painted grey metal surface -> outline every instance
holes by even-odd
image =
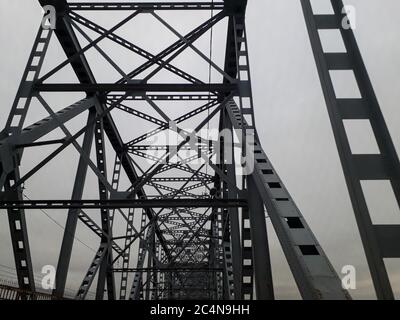
[[[377,296],[380,299],[394,299],[389,277],[384,262],[383,258],[399,258],[400,245],[397,241],[400,230],[400,225],[373,225],[367,203],[366,196],[362,187],[362,182],[376,180],[389,181],[398,204],[400,207],[400,163],[377,99],[365,66],[352,29],[343,27],[348,24],[347,17],[343,10],[343,1],[331,1],[333,14],[325,15],[314,14],[310,0],[301,0],[312,47],[314,54],[330,119],[352,204]],[[376,141],[379,149],[379,154],[354,154],[351,149],[348,135],[345,128],[344,121],[354,121],[357,120],[366,120],[373,132],[372,139]],[[337,97],[331,73],[338,70],[349,72],[357,83],[360,97],[348,99]],[[345,52],[325,52],[321,40],[319,30],[333,30],[339,33],[345,47]]]
[[[351,299],[302,214],[295,204],[261,146],[256,129],[245,19],[247,1],[161,3],[69,3],[64,0],[39,0],[40,5],[54,5],[57,13],[57,29],[46,33],[40,29],[5,129],[0,136],[0,209],[7,209],[8,213],[19,286],[23,292],[35,292],[27,228],[24,210],[29,209],[29,215],[40,209],[69,209],[57,268],[55,297],[63,297],[65,289],[77,224],[81,222],[99,238],[99,248],[85,274],[76,298],[85,300],[91,287],[96,286],[96,299],[171,299],[274,299],[274,283],[271,268],[266,220],[270,218],[303,299]],[[302,0],[303,7],[333,124],[343,118],[366,117],[371,120],[383,157],[344,157],[345,148],[339,149],[351,196],[360,202],[354,180],[364,178],[389,178],[396,193],[399,189],[398,160],[375,98],[352,33],[342,32],[350,55],[338,54],[327,55],[320,51],[317,35],[318,28],[337,27],[340,6],[335,2],[336,17],[320,17],[312,15],[308,1]],[[73,146],[80,154],[72,195],[59,200],[49,199],[25,200],[21,189],[26,182],[69,146]],[[153,54],[117,34],[119,28],[144,13],[150,15],[177,36],[177,40],[159,53]],[[378,268],[383,257],[399,257],[398,226],[373,226],[363,217],[364,209],[356,211],[370,266]],[[327,75],[329,69],[348,69],[353,67],[366,100],[339,101],[333,98]],[[227,35],[224,66],[220,66],[196,48],[195,42],[219,23],[227,20]],[[221,82],[202,81],[176,65],[176,58],[190,48],[221,75]],[[210,18],[183,36],[156,12],[160,10],[176,10],[185,14],[198,10],[211,12]],[[210,140],[199,135],[200,130],[214,124],[219,116],[218,129],[248,130],[239,143],[244,163],[225,163],[225,156],[233,158],[232,134],[219,139],[220,149]],[[105,39],[144,59],[144,63],[127,73],[97,45]],[[146,121],[153,129],[123,142],[112,114],[112,110],[118,110],[135,120]],[[89,49],[97,51],[122,77],[116,82],[97,83],[86,54]],[[57,148],[20,178],[19,169],[24,149],[53,144]],[[55,113],[45,100],[45,92],[85,92],[87,97]],[[56,35],[66,59],[43,76],[40,71],[51,35]],[[82,15],[91,11],[113,12],[125,10],[128,15],[108,30]],[[165,101],[173,102],[191,101],[199,104],[195,109],[170,119],[160,106]],[[23,125],[32,99],[37,99],[50,115],[27,128]],[[150,144],[153,137],[168,130],[174,130],[184,141],[174,147]],[[93,172],[97,181],[98,199],[82,199],[88,170]],[[66,66],[71,66],[79,83],[51,82],[50,78]],[[378,271],[373,276],[381,298],[391,298],[384,272]],[[69,132],[64,123],[88,113],[86,125],[74,134]],[[174,164],[170,160],[181,151],[192,151],[190,136],[197,138],[197,154]],[[180,78],[182,82],[148,83],[162,69]],[[158,116],[150,115],[127,103],[145,102]],[[203,115],[192,132],[182,129],[182,123]],[[60,127],[65,137],[54,140],[39,140]],[[111,177],[107,175],[107,155],[111,152],[116,156]],[[101,223],[96,223],[85,211],[91,209],[97,211]],[[239,171],[253,164],[255,170],[239,178]],[[344,137],[334,124],[334,133],[340,146]],[[121,182],[122,174],[128,179],[129,189],[123,188]],[[195,169],[191,161],[202,159],[205,163]],[[149,168],[142,167],[138,160],[153,161]],[[140,212],[140,227],[136,229],[135,212]],[[221,162],[213,164],[213,157],[219,150]],[[162,151],[163,157],[152,156],[149,151]],[[83,46],[78,39],[78,33],[89,43]],[[89,156],[93,148],[97,157],[94,163]],[[33,80],[26,81],[29,71],[34,73]],[[39,65],[32,65],[33,58],[39,58]],[[121,235],[115,232],[122,229],[126,232]],[[40,44],[45,48],[40,51],[36,48]],[[83,137],[82,146],[76,140]]]

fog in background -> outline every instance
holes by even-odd
[[[350,292],[353,297],[371,299],[375,296],[335,144],[299,0],[249,0],[246,23],[257,128],[264,149],[339,274],[344,265],[355,265],[357,272],[357,289]],[[400,148],[400,78],[400,45],[398,41],[400,28],[400,3],[396,0],[355,0],[344,2],[357,8],[357,23],[356,36],[379,101],[397,150]],[[0,129],[4,127],[34,40],[42,15],[38,1],[18,0],[20,1],[2,0],[0,4],[0,40],[2,47],[0,54]],[[26,192],[33,199],[45,198],[64,199],[70,197],[78,159],[76,151],[68,147],[69,156],[57,158],[28,182]],[[40,271],[43,265],[56,265],[62,238],[63,230],[41,211],[26,211],[32,255],[36,278],[40,280]],[[83,242],[75,241],[67,287],[73,291],[79,286],[98,246],[98,238],[80,224],[76,236]],[[393,196],[384,182],[374,182],[364,186],[368,203],[374,223],[400,223],[400,213]],[[154,54],[177,39],[172,35],[158,33],[162,25],[138,17],[128,26],[137,26],[123,29],[121,33]],[[300,297],[272,227],[268,222],[276,297],[280,299],[296,299]],[[0,278],[12,280],[14,264],[6,211],[0,211]],[[170,13],[159,12],[161,16],[183,33],[205,21],[209,13],[198,15],[180,12]],[[207,65],[193,55],[189,54],[178,60],[184,70],[206,79],[208,72]],[[214,29],[215,61],[222,65],[225,43],[226,21]],[[359,150],[371,150],[375,147],[362,128],[349,128],[349,137]],[[385,259],[396,295],[400,298],[400,260]],[[146,126],[136,128],[135,118],[114,114],[123,138],[133,130],[144,131]],[[56,111],[84,97],[78,93],[61,98],[48,94],[47,98]],[[62,52],[53,37],[45,69],[63,61]],[[142,60],[132,60],[133,54],[115,52],[104,44],[126,71]],[[25,152],[23,161],[24,173],[44,156],[41,152]],[[99,82],[110,82],[111,70],[103,63],[98,63],[95,74]],[[27,125],[48,116],[38,104],[34,104],[26,122]],[[119,22],[102,13],[95,22],[107,28]],[[86,114],[68,123],[67,127],[73,131],[84,124]],[[65,224],[65,211],[46,213],[59,224]],[[66,71],[64,75],[52,82],[73,82],[74,76]],[[198,48],[208,55],[207,36],[199,40]],[[345,93],[351,89],[348,83],[341,82],[338,89]],[[94,197],[98,190],[85,190],[86,198]],[[95,186],[96,178],[89,170],[88,179]],[[336,47],[335,39],[327,39],[327,45]],[[219,80],[217,72],[213,72],[213,80]],[[108,166],[112,165],[113,157],[109,155]],[[91,15],[80,12],[85,18]],[[119,17],[128,16],[124,11]]]

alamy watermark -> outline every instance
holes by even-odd
[[[255,168],[254,145],[255,147],[255,134],[254,129],[238,129],[233,131],[229,129],[220,130],[213,128],[200,130],[197,132],[190,132],[190,129],[186,129],[178,128],[175,122],[171,121],[167,130],[162,131],[158,134],[147,137],[148,145],[141,150],[142,146],[132,146],[130,152],[141,155],[152,165],[155,161],[159,163],[172,165],[176,164],[181,165],[189,164],[196,165],[200,165],[210,163],[217,165],[222,164],[232,164],[236,166],[237,175],[249,175],[253,173]]]
[[[43,277],[41,283],[42,289],[47,290],[54,290],[55,288],[55,282],[56,270],[54,266],[50,265],[45,265],[44,267],[43,265],[41,272],[43,275]]]
[[[51,5],[47,5],[43,7],[43,9],[44,15],[42,21],[42,28],[48,30],[48,29],[55,30],[56,28],[57,20],[57,16],[55,7]]]
[[[355,266],[351,265],[345,265],[344,267],[343,265],[341,272],[343,276],[342,279],[342,288],[346,290],[355,290],[356,288],[356,270]]]
[[[345,5],[342,10],[342,12],[345,16],[342,20],[342,28],[346,30],[352,29],[353,30],[357,29],[356,28],[356,9],[354,6],[350,5]]]

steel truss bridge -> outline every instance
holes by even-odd
[[[303,299],[352,299],[342,287],[340,279],[261,145],[255,125],[245,18],[247,0],[230,0],[210,2],[68,2],[64,0],[39,0],[40,6],[53,5],[56,10],[57,23],[54,30],[40,27],[5,128],[0,135],[0,207],[8,216],[20,299],[35,299],[35,283],[29,237],[36,236],[27,229],[25,211],[65,210],[67,216],[56,272],[53,299],[64,297],[77,224],[82,224],[98,238],[98,247],[76,294],[75,299],[85,299],[92,287],[97,299],[275,299],[266,226],[266,213],[270,219],[298,288]],[[353,208],[378,299],[394,299],[393,293],[383,258],[400,258],[400,225],[373,225],[360,182],[366,180],[388,180],[400,203],[400,167],[397,155],[352,30],[342,26],[346,18],[341,0],[331,0],[332,14],[315,14],[310,0],[300,0],[331,123]],[[77,170],[64,174],[74,180],[72,193],[61,199],[25,199],[24,187],[32,177],[65,153],[67,147],[80,153]],[[150,15],[176,36],[177,40],[158,53],[151,53],[118,33],[119,28],[143,15]],[[374,155],[352,154],[343,120],[369,119],[380,153]],[[218,63],[196,47],[196,42],[222,22],[226,24],[226,42],[213,42],[210,49],[224,46],[224,63]],[[331,71],[348,70],[353,72],[361,94],[356,100],[336,98]],[[202,80],[175,62],[189,49],[219,75],[219,81]],[[173,12],[183,17],[199,11],[207,13],[208,19],[183,35],[161,17],[163,12]],[[88,50],[96,51],[119,75],[119,81],[98,82],[94,76]],[[141,58],[143,62],[128,72],[99,46],[105,40],[122,50]],[[319,30],[335,30],[342,36],[345,52],[324,52]],[[123,140],[116,111],[123,112],[134,128],[141,120],[151,129]],[[52,37],[64,55],[63,61],[45,74],[42,69]],[[42,156],[38,164],[28,169],[20,168],[24,153],[44,146],[52,148],[50,153]],[[101,27],[102,20],[85,18],[85,14],[99,12],[110,16],[125,12],[124,18],[110,28]],[[49,115],[27,127],[27,116],[33,103],[40,104]],[[171,131],[178,137],[176,145],[154,144],[152,137]],[[78,81],[52,80],[66,66],[71,67]],[[215,140],[199,135],[203,128],[229,129]],[[65,123],[80,116],[85,116],[85,124],[72,133]],[[83,93],[85,97],[69,105],[62,105],[66,94]],[[99,191],[96,198],[84,199],[85,186]],[[166,72],[174,81],[151,81],[161,72]],[[56,104],[46,100],[48,93],[61,95]],[[88,171],[96,176],[96,186],[88,184]],[[51,138],[56,129],[63,133],[59,139]],[[183,128],[192,119],[191,132]],[[168,116],[170,108],[180,115]],[[136,109],[138,104],[147,106],[143,111]],[[182,103],[192,107],[180,108]]]

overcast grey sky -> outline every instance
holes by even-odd
[[[295,0],[249,0],[247,16],[247,26],[257,127],[264,149],[338,272],[345,265],[355,265],[357,272],[357,289],[350,292],[354,298],[375,298],[374,293],[336,149],[299,1]],[[357,10],[357,23],[356,36],[395,145],[400,151],[400,109],[398,103],[400,99],[400,46],[398,39],[400,28],[400,3],[396,0],[352,0],[345,3],[354,5]],[[0,42],[4,44],[0,56],[0,85],[1,109],[0,128],[4,127],[41,18],[41,11],[37,1],[23,0],[16,1],[2,0],[0,4]],[[56,264],[63,231],[42,214],[27,212],[34,268],[39,277],[42,265]],[[69,197],[76,166],[76,154],[70,149],[71,155],[54,163],[27,186],[27,193],[33,198],[45,197],[64,198]],[[400,213],[387,188],[379,182],[366,186],[368,202],[375,223],[400,223]],[[269,225],[273,269],[277,299],[299,298],[297,290],[271,226]],[[151,37],[152,32],[158,32],[159,24],[138,19],[135,33],[130,29],[123,30],[124,35],[131,36],[145,48],[154,53],[175,39],[170,35]],[[82,244],[76,242],[71,263],[71,274],[68,279],[68,286],[75,289],[79,284],[93,256],[93,252]],[[2,211],[0,217],[0,264],[13,266],[10,238],[6,214]],[[201,23],[205,17],[183,16],[165,14],[165,18],[182,33],[189,27]],[[397,298],[400,294],[400,260],[386,261]],[[223,35],[225,24],[215,30],[215,58],[220,64],[225,46]],[[197,67],[193,56],[186,56],[179,62],[188,64],[186,70],[205,77],[207,68]],[[49,97],[56,110],[78,100],[79,95],[63,98]],[[95,249],[98,240],[83,228],[78,228],[77,236]],[[50,47],[50,66],[63,58],[56,43]],[[358,145],[367,148],[372,147],[365,136],[355,130],[352,134]],[[31,167],[43,155],[26,153],[24,163],[26,168]],[[28,125],[46,115],[42,108],[35,106],[34,112],[30,114]],[[131,122],[120,117],[122,136],[133,130]],[[131,56],[113,52],[123,66],[129,69]],[[105,64],[98,64],[98,76],[104,81],[110,73]],[[106,27],[112,25],[115,21],[103,15],[96,22]],[[51,212],[51,216],[63,224],[65,215]],[[207,39],[202,39],[198,47],[207,53]],[[61,165],[64,169],[61,177],[54,174]],[[83,119],[78,120],[68,128],[77,128]],[[0,278],[11,275],[0,271]]]

